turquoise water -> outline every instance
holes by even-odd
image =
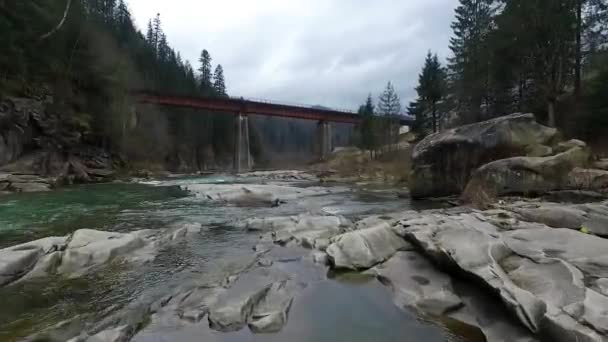
[[[0,298],[4,298],[0,311],[0,341],[12,341],[78,315],[84,320],[97,320],[99,314],[126,306],[141,298],[160,298],[186,282],[219,280],[233,265],[232,261],[249,256],[258,236],[231,227],[230,223],[237,219],[252,217],[295,215],[306,211],[311,204],[354,219],[372,213],[378,214],[412,208],[407,200],[399,200],[391,193],[356,191],[343,187],[336,187],[334,193],[316,197],[309,201],[293,201],[278,208],[236,208],[209,202],[182,191],[178,185],[235,182],[234,177],[220,176],[173,179],[145,184],[123,183],[67,187],[50,193],[9,195],[0,198],[0,248],[48,236],[65,235],[82,228],[124,232],[145,229],[164,229],[189,223],[201,223],[205,228],[202,235],[163,249],[154,261],[139,267],[108,268],[92,275],[77,280],[47,279],[0,288]],[[274,335],[253,335],[245,331],[232,334],[209,333],[218,341],[309,341],[313,342],[338,341],[455,341],[459,340],[441,326],[422,321],[413,314],[400,311],[392,304],[390,292],[375,280],[355,281],[340,279],[328,279],[309,288],[295,301],[288,325],[281,333]],[[199,331],[183,341],[200,340],[201,336]],[[239,182],[260,182],[255,179],[238,179]]]

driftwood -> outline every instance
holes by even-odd
[[[67,16],[71,6],[72,0],[67,0],[66,7],[64,11],[62,19],[60,21],[57,26],[47,33],[41,36],[40,35],[40,40],[42,40],[46,39],[58,31],[64,24],[67,18]]]

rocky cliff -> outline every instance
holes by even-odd
[[[105,181],[113,176],[113,170],[116,165],[115,159],[108,151],[87,143],[80,131],[72,129],[62,121],[58,115],[52,113],[48,109],[53,103],[53,98],[49,96],[35,98],[6,97],[0,101],[0,191],[26,192],[31,191],[44,191],[59,183],[99,182]]]

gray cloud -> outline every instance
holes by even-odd
[[[139,28],[144,29],[148,19],[159,12],[170,43],[196,67],[201,48],[209,49],[215,62],[224,65],[230,95],[348,108],[356,108],[371,91],[375,99],[389,80],[395,84],[404,105],[416,95],[413,88],[428,49],[435,51],[443,58],[449,55],[448,43],[451,32],[450,25],[458,0],[257,0],[172,0],[128,0]]]

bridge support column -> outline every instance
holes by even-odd
[[[332,150],[332,137],[331,126],[329,122],[325,121],[320,121],[317,126],[316,139],[316,146],[319,159],[323,161],[327,159]]]
[[[239,113],[235,115],[234,152],[234,173],[241,173],[243,170],[243,166],[245,171],[251,170],[252,165],[251,161],[249,133],[248,116]]]

